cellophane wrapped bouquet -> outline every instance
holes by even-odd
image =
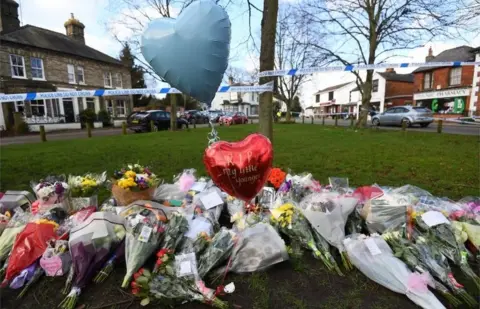
[[[9,221],[4,231],[0,237],[0,265],[7,260],[9,254],[13,246],[16,236],[24,229],[27,224],[32,218],[31,212],[25,212],[19,207],[13,216]]]
[[[147,167],[142,166],[138,164],[128,164],[128,165],[114,172],[112,187],[112,194],[116,201],[118,206],[126,206],[138,200],[151,200],[154,195],[155,190],[159,183],[159,180],[155,174]]]
[[[369,237],[359,234],[345,238],[344,243],[352,264],[362,272],[367,277],[381,285],[395,292],[404,294],[417,305],[426,309],[438,309],[445,308],[433,294],[428,289],[431,278],[427,273],[421,274],[411,272],[403,262],[393,255],[392,251],[386,242],[379,235],[373,235]]]
[[[158,247],[165,231],[165,226],[166,216],[158,210],[149,206],[149,204],[141,205],[133,204],[119,214],[125,218],[127,231],[125,239],[125,257],[127,269],[121,288],[127,288],[132,277]]]
[[[48,176],[44,178],[39,181],[31,181],[31,187],[37,198],[37,200],[32,205],[32,213],[35,214],[40,211],[40,212],[44,212],[49,208],[59,206],[55,204],[62,204],[65,209],[68,209],[67,205],[68,201],[69,187],[67,183],[64,174],[59,176]]]
[[[198,269],[198,273],[199,277],[205,279],[206,276],[210,271],[219,266],[224,262],[228,260],[231,256],[237,240],[236,234],[232,231],[222,227],[213,237],[211,241],[203,252],[199,256],[197,263]]]
[[[109,212],[96,212],[90,216],[87,220],[78,226],[72,229],[69,241],[69,249],[72,257],[73,271],[67,278],[67,284],[64,292],[70,291],[67,296],[60,305],[61,308],[68,309],[73,309],[82,290],[105,263],[110,255],[125,237],[125,232],[124,219],[119,216]],[[70,282],[74,284],[69,290]]]
[[[106,179],[106,171],[101,174],[93,174],[89,173],[81,176],[68,175],[68,183],[70,195],[70,205],[71,211],[76,211],[81,209],[85,207],[92,206],[98,207],[98,191],[103,184],[105,183]]]

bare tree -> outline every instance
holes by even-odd
[[[262,14],[261,29],[260,65],[260,71],[274,70],[275,60],[275,43],[278,9],[278,0],[264,0],[264,5]],[[260,95],[259,122],[259,129],[260,133],[269,138],[273,144],[273,96],[272,92],[265,92]],[[260,80],[260,84],[265,84],[274,80],[272,77],[262,77]]]
[[[223,81],[228,83],[230,79],[234,81],[234,82],[238,82],[248,84],[254,84],[258,81],[257,74],[257,70],[250,72],[244,69],[233,66],[229,66],[226,71],[225,74],[225,81]]]
[[[308,26],[310,30],[315,32],[316,40],[310,40],[309,44],[335,61],[345,65],[360,64],[373,64],[382,63],[391,58],[399,55],[402,50],[417,48],[434,39],[458,37],[462,30],[471,30],[471,20],[460,20],[457,14],[459,1],[455,0],[302,0],[297,11],[297,22]],[[365,126],[370,105],[373,74],[373,70],[368,70],[365,76],[354,70],[356,81],[362,96],[362,106],[357,126]],[[317,38],[325,38],[320,43]],[[479,0],[464,0],[470,2]]]
[[[275,54],[276,52],[275,67],[277,70],[281,70],[295,68],[311,67],[319,65],[322,61],[322,56],[315,54],[312,46],[308,43],[310,40],[308,29],[303,29],[301,38],[297,38],[298,32],[298,28],[290,5],[286,5],[281,8],[278,19],[277,28]],[[276,90],[273,96],[277,99],[284,102],[286,106],[286,121],[291,121],[291,112],[293,105],[295,96],[299,93],[301,85],[308,81],[309,75],[294,75],[292,76],[284,76],[278,77]]]

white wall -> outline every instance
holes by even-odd
[[[476,93],[480,91],[480,87],[476,85],[480,82],[480,77],[478,76],[480,73],[480,66],[475,66],[474,68],[474,72],[472,88],[471,96],[470,101],[469,115],[474,115],[475,111],[476,111],[477,107],[476,105],[480,104],[480,102],[477,102],[477,97]],[[476,58],[475,62],[480,62],[480,52],[476,54]]]
[[[81,124],[79,123],[59,123],[57,124],[40,124],[36,125],[32,124],[29,124],[30,131],[33,132],[39,132],[40,130],[40,125],[43,125],[45,129],[45,132],[49,132],[53,131],[64,130],[81,129]]]
[[[212,102],[211,109],[216,110],[222,110],[223,108],[223,102],[224,100],[233,101],[237,101],[237,92],[228,92],[224,93],[217,93]],[[243,101],[243,102],[254,103],[258,104],[259,99],[259,93],[253,92],[248,92],[244,93],[241,93],[241,97]]]
[[[385,107],[385,100],[386,82],[385,78],[384,78],[377,73],[375,72],[373,76],[373,80],[378,79],[379,81],[378,87],[378,91],[376,92],[372,92],[371,102],[380,102],[380,112],[383,112]]]

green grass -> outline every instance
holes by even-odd
[[[323,183],[327,182],[329,176],[348,177],[352,186],[377,183],[383,185],[399,186],[405,184],[417,185],[437,195],[458,198],[467,195],[478,195],[479,183],[479,146],[477,137],[456,135],[443,135],[432,133],[400,132],[368,130],[356,131],[342,128],[324,127],[312,125],[276,125],[274,129],[274,165],[297,173],[310,172]],[[106,170],[110,173],[125,163],[138,163],[151,166],[156,173],[167,181],[171,181],[174,174],[178,174],[185,168],[196,168],[200,174],[205,174],[202,158],[207,142],[208,129],[198,129],[189,131],[110,136],[48,142],[41,144],[30,144],[5,146],[0,148],[1,176],[0,191],[11,189],[28,189],[30,180],[37,180],[49,174],[99,172]],[[219,135],[223,140],[236,141],[257,130],[257,125],[246,125],[219,129]]]

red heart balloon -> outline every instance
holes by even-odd
[[[273,158],[273,149],[270,140],[266,137],[260,134],[255,133],[248,136],[242,141],[232,143],[223,141],[217,142],[208,147],[205,151],[203,160],[207,170],[215,184],[227,193],[240,199],[249,202],[260,192],[268,178],[272,166]]]

